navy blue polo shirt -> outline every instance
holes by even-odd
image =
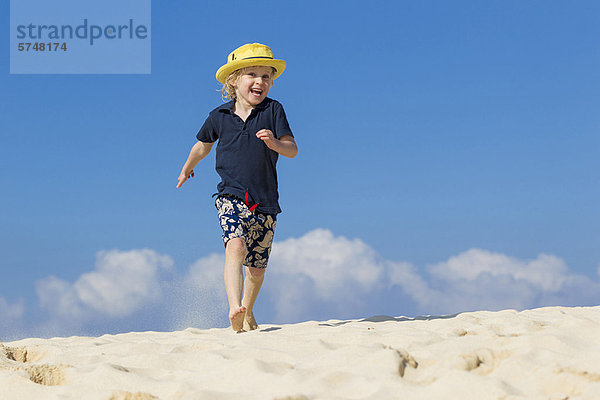
[[[233,112],[234,100],[213,109],[196,136],[199,141],[212,143],[218,140],[216,151],[216,170],[222,181],[217,185],[218,195],[230,194],[244,200],[247,192],[249,197],[248,201],[251,206],[258,203],[257,210],[262,213],[277,214],[281,212],[278,200],[278,186],[276,166],[279,154],[268,148],[262,140],[256,137],[256,133],[263,129],[270,129],[277,139],[287,135],[293,136],[282,105],[274,99],[266,98],[253,109],[245,122]]]

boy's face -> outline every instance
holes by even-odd
[[[263,66],[254,66],[252,67],[246,67],[233,85],[236,89],[237,101],[241,101],[252,107],[253,107],[261,103],[267,95],[271,86],[271,77],[273,71],[271,67]]]

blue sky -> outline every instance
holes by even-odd
[[[267,43],[289,66],[268,95],[283,103],[300,151],[296,159],[279,158],[281,214],[279,218],[272,262],[255,311],[261,323],[286,323],[310,319],[357,318],[378,314],[405,315],[460,312],[469,309],[526,308],[553,304],[580,305],[600,304],[600,134],[600,5],[594,1],[565,1],[287,2],[152,2],[152,72],[148,75],[9,75],[9,41],[0,42],[1,61],[0,232],[0,338],[175,329],[186,326],[221,327],[226,325],[220,267],[223,248],[211,196],[218,182],[213,153],[196,168],[196,177],[176,191],[177,177],[207,113],[221,102],[214,74],[231,50],[247,42]],[[9,30],[9,7],[5,1],[0,7],[3,22]]]

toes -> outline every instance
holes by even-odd
[[[245,314],[246,309],[245,307],[241,307],[235,311],[230,317],[231,325],[233,330],[237,332],[241,331],[243,329],[243,325]]]

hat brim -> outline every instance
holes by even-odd
[[[264,57],[266,58],[256,58],[237,60],[227,63],[219,68],[216,73],[216,78],[220,83],[225,84],[225,81],[229,75],[231,73],[238,69],[253,66],[269,66],[276,69],[276,73],[271,79],[275,79],[282,74],[286,67],[286,61],[274,59]]]

